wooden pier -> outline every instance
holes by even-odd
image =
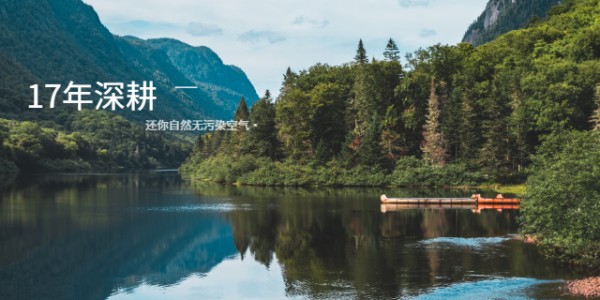
[[[381,203],[388,204],[408,204],[427,205],[431,205],[438,204],[436,205],[447,204],[476,204],[478,199],[468,198],[389,198],[385,195],[381,195],[380,199]]]
[[[472,204],[520,204],[521,199],[517,198],[504,198],[502,194],[498,194],[495,198],[483,198],[480,194],[476,194],[469,198],[389,198],[385,195],[380,195],[380,200],[382,204],[405,204],[428,205],[433,205]]]
[[[430,210],[443,209],[466,209],[470,210],[474,213],[480,214],[485,210],[494,210],[500,212],[506,210],[519,210],[519,204],[406,204],[386,203],[382,203],[380,208],[382,213],[407,210],[414,209],[426,209]]]

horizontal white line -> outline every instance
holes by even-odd
[[[195,86],[175,86],[176,89],[196,89],[199,87]]]

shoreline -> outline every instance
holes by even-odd
[[[600,297],[600,276],[596,276],[594,277],[590,277],[582,279],[574,280],[567,281],[564,285],[565,289],[570,295],[577,296],[582,296],[587,298],[590,297]]]
[[[375,185],[366,183],[364,184],[345,184],[323,185],[318,185],[308,184],[304,185],[284,184],[254,184],[235,182],[220,182],[212,180],[208,178],[202,178],[187,176],[187,174],[180,171],[179,173],[184,180],[194,182],[204,182],[224,185],[239,186],[262,187],[293,187],[316,188],[320,187],[335,188],[351,188],[360,187],[383,188],[414,188],[418,189],[429,188],[437,188],[455,190],[460,190],[479,189],[490,190],[502,194],[510,194],[521,195],[525,194],[526,188],[525,184],[520,183],[512,184],[505,184],[493,183],[473,185],[448,185],[444,184],[436,185],[388,185],[390,184]]]

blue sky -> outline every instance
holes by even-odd
[[[214,50],[226,64],[237,65],[244,70],[261,96],[267,88],[277,95],[283,74],[289,65],[294,71],[305,69],[318,62],[335,65],[350,61],[354,58],[358,39],[363,39],[369,57],[381,58],[387,40],[391,37],[397,42],[403,54],[438,43],[455,44],[459,42],[467,28],[485,8],[487,0],[344,0],[219,0],[83,0],[95,8],[102,21],[112,33],[119,35],[133,35],[143,38],[171,37],[195,46],[206,46]]]

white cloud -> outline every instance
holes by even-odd
[[[406,8],[418,6],[428,6],[430,2],[430,0],[400,0],[399,3],[401,6]]]
[[[225,63],[237,65],[245,71],[260,95],[267,89],[277,93],[280,87],[283,74],[288,66],[295,70],[305,69],[318,62],[333,64],[339,64],[351,61],[354,57],[357,43],[361,37],[364,41],[369,57],[381,58],[387,41],[391,37],[396,41],[402,53],[409,52],[438,43],[459,43],[467,28],[484,9],[488,0],[439,1],[431,0],[265,0],[257,1],[229,0],[225,1],[201,0],[84,0],[95,8],[104,24],[115,34],[123,35],[130,34],[145,38],[169,37],[178,39],[195,46],[206,46],[214,50]],[[190,34],[190,22],[204,25],[195,27],[197,35]]]
[[[190,22],[187,27],[186,29],[188,33],[194,36],[202,36],[219,35],[223,34],[223,29],[217,25],[213,24],[208,24],[201,22],[197,21],[199,22]]]
[[[304,16],[298,16],[293,20],[292,25],[308,25],[319,28],[323,29],[329,25],[329,20],[326,18],[320,19],[316,19],[308,18]]]
[[[278,33],[268,30],[264,30],[260,31],[251,30],[243,33],[239,35],[238,39],[243,42],[252,44],[261,42],[266,41],[272,44],[282,42],[286,40],[286,39],[282,34]]]
[[[435,30],[427,28],[424,28],[420,30],[419,35],[421,37],[426,38],[430,37],[438,35],[437,34],[437,32]]]

